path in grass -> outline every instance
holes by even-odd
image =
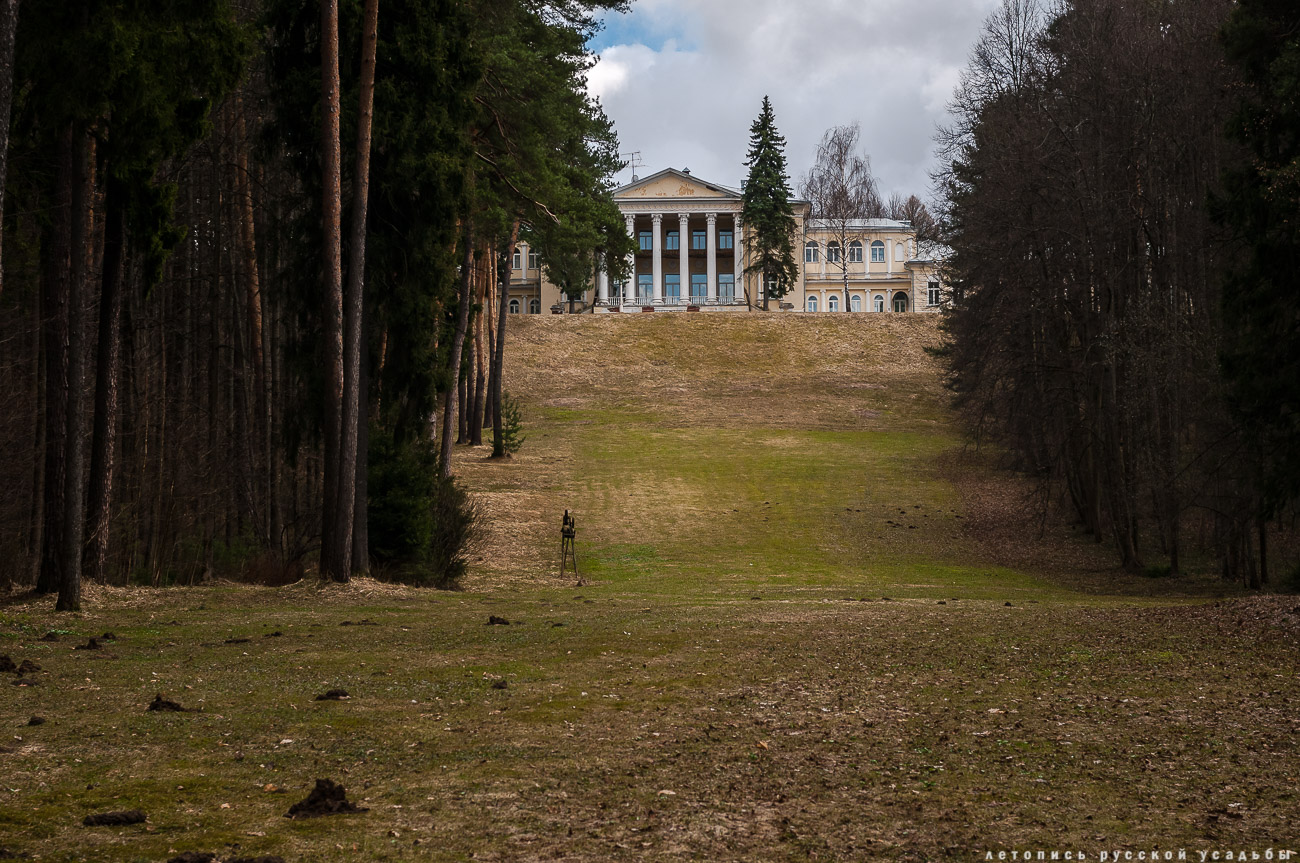
[[[47,601],[24,598],[0,607],[0,653],[43,666],[0,696],[0,849],[57,861],[165,861],[182,851],[281,855],[288,861],[425,860],[979,860],[990,850],[1103,851],[1294,848],[1299,728],[1295,598],[1273,597],[1209,604],[1137,594],[1198,589],[1104,574],[1105,555],[1059,531],[1036,543],[1003,482],[965,458],[924,346],[935,341],[933,322],[910,316],[647,316],[628,319],[515,319],[510,378],[525,397],[528,443],[511,464],[484,462],[481,452],[459,452],[458,469],[494,516],[494,540],[462,593],[440,593],[376,584],[87,591],[87,613],[56,616]],[[323,775],[341,781],[368,813],[291,823],[282,816]],[[557,581],[559,518],[565,507],[577,510],[587,586]],[[86,813],[133,807],[150,813],[143,827],[82,828]],[[144,708],[160,692],[202,712],[163,715]],[[73,647],[108,630],[117,637],[96,652]],[[351,698],[319,703],[314,696],[340,686]]]

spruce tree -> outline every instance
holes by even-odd
[[[1245,81],[1243,102],[1230,127],[1230,134],[1246,147],[1250,158],[1225,174],[1223,195],[1215,203],[1216,216],[1234,231],[1245,253],[1229,276],[1222,299],[1225,328],[1223,361],[1234,409],[1244,421],[1263,476],[1263,516],[1271,515],[1300,496],[1300,183],[1296,182],[1300,166],[1300,47],[1294,36],[1300,26],[1300,8],[1275,0],[1241,0],[1222,33],[1227,56]]]
[[[760,115],[751,127],[751,141],[745,164],[750,170],[744,185],[742,217],[746,233],[745,246],[750,263],[744,268],[747,274],[758,275],[765,290],[763,294],[763,305],[766,310],[769,298],[779,299],[786,295],[799,278],[793,251],[793,236],[796,228],[784,152],[785,139],[778,133],[770,100],[765,95]]]

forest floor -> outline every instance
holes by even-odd
[[[1104,550],[1064,526],[1031,518],[1024,490],[966,447],[945,404],[936,363],[923,349],[938,342],[934,321],[916,316],[719,316],[696,315],[513,319],[507,379],[523,403],[527,442],[513,460],[493,463],[482,448],[458,451],[456,465],[490,519],[490,535],[461,592],[422,591],[362,578],[342,587],[303,582],[279,589],[227,584],[165,590],[87,587],[85,613],[56,616],[48,601],[18,595],[0,603],[0,655],[41,670],[0,675],[0,860],[165,861],[191,851],[227,860],[273,853],[291,861],[418,860],[980,860],[1014,852],[1151,853],[1299,851],[1300,597],[1246,596],[1206,573],[1175,579],[1123,575]],[[283,817],[320,777],[338,781],[362,811],[303,821]],[[582,584],[559,576],[559,523],[565,508],[576,512]],[[148,815],[143,824],[83,827],[86,815],[137,808]],[[159,694],[187,711],[146,709]],[[333,688],[348,692],[342,700],[315,700]]]

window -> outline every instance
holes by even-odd
[[[536,252],[530,249],[528,255],[528,266],[530,270],[536,270],[540,268],[539,254]]]
[[[718,235],[718,248],[722,250],[729,250],[734,247],[733,236],[733,231],[720,231]]]
[[[609,297],[610,301],[616,303],[622,298],[623,292],[623,283],[618,280],[613,280],[610,284]]]
[[[690,287],[692,304],[699,304],[705,301],[707,294],[707,273],[693,273],[691,277]]]
[[[652,248],[652,231],[640,231],[638,235],[639,241],[639,249],[642,251],[650,251]]]
[[[735,278],[733,273],[723,273],[718,275],[718,299],[720,303],[730,304],[734,302],[735,298]]]
[[[873,307],[875,312],[884,312],[884,297],[878,294],[874,299]]]
[[[819,263],[819,244],[815,241],[809,241],[805,243],[804,254],[804,263]]]
[[[863,247],[860,241],[855,240],[849,243],[848,250],[848,260],[852,263],[859,263],[863,262]]]
[[[852,295],[850,302],[850,307],[852,312],[860,312],[862,309],[862,300],[860,295]]]
[[[827,312],[839,312],[839,296],[832,294],[827,301]]]
[[[840,259],[840,244],[836,241],[829,241],[827,248],[827,261],[830,263],[839,263]]]
[[[664,288],[665,302],[671,304],[675,304],[680,300],[681,292],[681,284],[680,275],[676,273],[664,274]]]
[[[691,248],[694,250],[702,250],[706,249],[706,231],[691,231]]]
[[[881,263],[885,262],[885,244],[878,240],[871,243],[871,262],[876,263]]]
[[[509,302],[509,312],[512,314],[519,314],[520,310],[520,301],[516,298],[512,298]]]
[[[905,243],[900,241],[895,243],[894,250],[896,262],[905,262]]]
[[[760,285],[758,298],[760,302],[768,295],[773,295],[777,293],[778,289],[778,281],[775,279],[768,279],[766,283],[766,288]]]
[[[676,231],[671,231],[666,234],[665,246],[666,250],[679,250],[680,246],[679,247],[680,234]]]
[[[941,295],[939,282],[935,279],[928,282],[927,299],[928,306],[938,306],[941,302]]]
[[[892,306],[894,312],[900,313],[908,311],[908,299],[906,294],[900,292],[894,296]]]
[[[649,302],[653,295],[653,274],[647,273],[643,273],[637,275],[637,300],[643,303]]]
[[[818,312],[818,298],[815,296],[808,296],[806,303],[807,312]]]
[[[540,314],[541,308],[540,300],[536,298],[529,299],[529,314]]]
[[[515,270],[521,269],[521,253],[517,248],[513,253],[511,267]]]

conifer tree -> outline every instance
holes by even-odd
[[[799,277],[793,251],[795,223],[784,152],[785,140],[777,130],[773,111],[769,98],[765,96],[760,114],[751,127],[751,141],[745,164],[750,170],[744,185],[742,217],[746,233],[745,246],[750,262],[745,269],[746,274],[758,275],[764,288],[763,305],[766,310],[769,298],[781,299],[794,285]]]
[[[1215,203],[1218,216],[1235,232],[1246,253],[1229,277],[1223,296],[1225,332],[1224,366],[1234,406],[1246,425],[1263,472],[1264,515],[1271,515],[1300,496],[1300,182],[1296,181],[1300,163],[1300,45],[1294,38],[1300,23],[1300,8],[1275,0],[1244,0],[1237,4],[1222,35],[1228,58],[1245,80],[1245,98],[1229,130],[1246,147],[1252,158],[1226,173],[1224,196]]]

